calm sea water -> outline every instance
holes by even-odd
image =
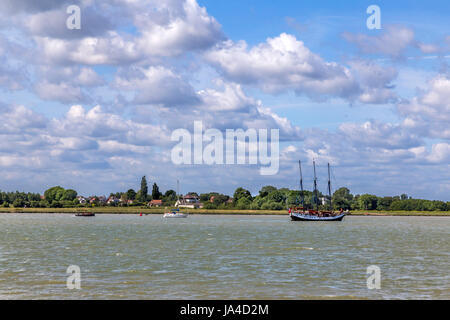
[[[0,299],[329,299],[450,299],[450,217],[346,217],[343,222],[319,223],[291,222],[287,216],[191,216],[187,219],[163,219],[161,215],[98,215],[92,219],[60,214],[0,214]],[[70,290],[66,288],[67,269],[71,264],[81,267],[81,290]],[[381,290],[368,290],[366,268],[375,264],[381,268]]]

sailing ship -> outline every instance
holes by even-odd
[[[180,209],[174,209],[174,210],[164,213],[163,218],[186,218],[189,216],[185,213],[183,213],[178,210]],[[177,180],[177,197],[179,201],[179,180]]]
[[[345,217],[346,213],[341,210],[339,213],[333,211],[331,191],[330,169],[330,165],[328,162],[328,181],[329,203],[330,210],[319,210],[319,206],[317,184],[317,178],[316,174],[315,161],[313,161],[314,173],[314,180],[313,203],[313,208],[315,204],[315,209],[305,209],[303,183],[302,173],[301,166],[301,161],[299,161],[300,178],[301,198],[301,206],[297,207],[289,208],[289,213],[291,220],[296,221],[341,221]]]

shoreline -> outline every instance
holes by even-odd
[[[0,208],[0,214],[17,213],[48,213],[71,214],[87,212],[92,212],[96,214],[162,214],[169,209],[163,208],[122,207],[96,207],[94,208]],[[193,215],[252,215],[256,216],[267,215],[288,215],[287,210],[247,210],[211,209],[182,209],[183,212]],[[431,216],[450,217],[450,211],[425,211],[421,212],[417,211],[351,211],[350,216]]]

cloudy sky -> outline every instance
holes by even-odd
[[[450,3],[446,1],[376,1],[381,10],[381,30],[368,30],[366,8],[374,1],[338,1],[195,0],[1,0],[0,5],[0,172],[0,189],[40,192],[54,185],[72,188],[85,195],[110,193],[139,187],[140,176],[146,175],[150,183],[156,181],[162,190],[175,189],[177,178],[181,183],[181,191],[217,191],[231,194],[236,187],[242,186],[255,193],[264,185],[298,188],[298,160],[303,160],[305,185],[310,188],[312,158],[318,161],[319,186],[325,192],[327,161],[333,166],[333,187],[346,186],[354,193],[372,193],[381,196],[405,193],[415,197],[450,201]],[[172,132],[180,127],[192,131],[194,121],[203,121],[205,128],[230,129],[268,128],[280,130],[280,171],[274,176],[261,176],[258,165],[176,165],[171,162]],[[67,8],[70,4],[81,7],[81,30],[66,28]]]

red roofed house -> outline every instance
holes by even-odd
[[[148,204],[149,207],[158,207],[162,206],[162,200],[151,200]]]

